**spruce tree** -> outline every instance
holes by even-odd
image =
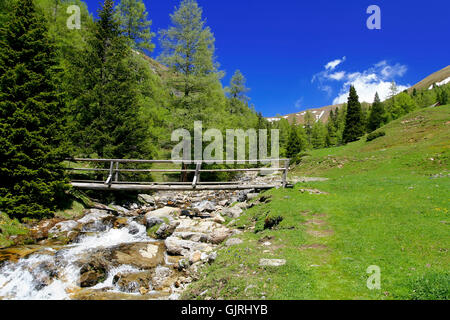
[[[293,123],[290,128],[289,136],[286,148],[286,156],[291,159],[295,158],[301,151],[305,149],[305,142],[303,138],[301,133],[300,128]]]
[[[62,145],[63,120],[64,116],[61,96],[58,91],[55,79],[58,72],[54,47],[49,39],[45,21],[37,12],[32,0],[17,0],[9,20],[2,32],[0,52],[0,209],[13,217],[21,218],[30,217],[38,218],[50,215],[56,208],[67,186],[61,164],[64,157]]]
[[[385,120],[385,112],[383,103],[381,102],[379,98],[378,93],[376,93],[375,96],[374,101],[371,108],[367,126],[369,132],[375,131],[377,129],[382,126]]]
[[[343,139],[344,143],[352,142],[357,140],[364,134],[363,115],[362,117],[361,105],[355,88],[351,85],[350,89],[347,107],[346,119],[345,126],[343,134]]]
[[[152,158],[147,126],[141,116],[141,107],[139,103],[137,81],[130,61],[132,53],[127,44],[127,40],[121,33],[120,26],[116,18],[113,0],[105,0],[99,13],[99,19],[95,22],[93,34],[87,43],[88,49],[71,58],[71,69],[74,73],[70,92],[73,102],[71,107],[72,123],[71,135],[73,143],[78,149],[79,154],[85,156],[97,156],[103,158]]]
[[[154,45],[151,41],[154,35],[150,29],[152,21],[147,19],[148,13],[145,4],[140,0],[121,0],[119,5],[117,7],[116,14],[124,34],[130,41],[130,45],[135,49],[153,51]]]

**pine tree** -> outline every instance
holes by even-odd
[[[383,103],[381,102],[379,98],[378,93],[376,93],[375,96],[370,113],[367,127],[369,132],[375,131],[377,129],[382,126],[385,121],[385,112]]]
[[[346,121],[344,130],[343,135],[343,139],[344,143],[347,143],[358,140],[364,133],[363,118],[362,119],[361,105],[355,88],[351,85],[348,101],[347,108]]]
[[[139,103],[136,76],[130,66],[131,52],[126,39],[121,33],[120,26],[116,18],[113,0],[105,0],[99,13],[99,19],[95,23],[93,36],[88,40],[88,49],[73,57],[71,63],[74,74],[70,92],[73,101],[71,109],[72,119],[72,126],[71,135],[73,144],[79,148],[79,153],[88,156],[96,156],[104,158],[151,158],[151,153],[148,138],[148,128],[140,116],[141,108]]]
[[[151,27],[152,21],[147,19],[148,13],[145,4],[140,0],[121,0],[116,10],[117,19],[118,19],[125,36],[129,39],[132,47],[137,50],[147,50],[151,53],[155,47],[152,41],[154,35],[151,31]]]
[[[226,88],[226,92],[227,92],[230,99],[235,99],[241,101],[242,103],[246,103],[250,100],[246,93],[251,90],[250,89],[246,87],[246,80],[242,73],[241,74],[240,70],[236,70],[230,81],[230,86]]]
[[[334,146],[337,144],[338,140],[337,135],[337,131],[334,119],[334,115],[332,116],[330,116],[326,126],[326,132],[325,145],[328,147]]]
[[[64,112],[55,79],[58,72],[53,44],[49,40],[45,21],[37,12],[32,0],[18,0],[8,22],[2,32],[0,52],[0,210],[16,218],[32,217],[37,218],[50,215],[56,208],[67,186],[61,162],[64,158],[62,137]]]

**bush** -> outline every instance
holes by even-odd
[[[387,134],[383,131],[376,131],[371,133],[367,136],[366,141],[367,142],[369,142],[378,138],[386,135]]]

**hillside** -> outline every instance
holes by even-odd
[[[291,124],[295,118],[296,123],[300,124],[304,123],[304,117],[307,111],[310,111],[316,119],[321,121],[325,123],[327,122],[330,114],[330,111],[342,106],[343,105],[332,105],[323,107],[320,108],[310,109],[296,113],[289,114],[281,117],[287,119]],[[275,117],[271,117],[273,118],[266,118],[267,120],[271,122],[277,121],[281,118]]]
[[[304,123],[304,116],[306,113],[306,111],[310,111],[316,118],[324,123],[328,122],[329,115],[331,110],[333,110],[343,105],[332,105],[324,107],[309,109],[299,112],[286,115],[279,117],[269,117],[265,119],[271,122],[279,121],[279,119],[283,118],[287,119],[291,123],[295,118],[296,123],[300,124]],[[443,85],[450,82],[450,65],[430,75],[413,86],[408,89],[408,92],[411,93],[414,89],[419,90],[426,90],[430,89],[434,84]]]
[[[445,84],[449,82],[450,82],[450,66],[448,66],[432,74],[419,82],[410,88],[409,87],[408,92],[412,92],[414,89],[419,90],[423,90],[430,89],[434,83],[440,85]]]
[[[450,245],[448,234],[450,179],[449,167],[450,151],[450,105],[438,107],[422,109],[390,123],[382,128],[387,135],[367,143],[365,139],[340,147],[315,150],[305,157],[289,176],[292,181],[302,181],[301,176],[329,178],[325,181],[297,183],[293,189],[272,190],[263,194],[265,201],[247,210],[233,225],[244,233],[237,235],[244,243],[222,248],[215,263],[204,270],[204,279],[191,287],[186,298],[196,298],[200,292],[206,292],[203,297],[231,299],[450,299],[450,282],[448,249]],[[381,289],[369,290],[367,286],[368,267],[376,265],[381,269]],[[277,267],[261,266],[261,259],[285,259],[285,264]],[[266,221],[278,221],[274,228]]]

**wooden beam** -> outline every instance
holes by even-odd
[[[260,189],[270,189],[282,186],[280,184],[260,185],[197,185],[195,189],[190,185],[150,185],[128,184],[112,184],[108,186],[103,183],[84,183],[72,182],[71,184],[74,188],[91,190],[114,191],[159,191],[187,191],[216,190],[237,190]]]

